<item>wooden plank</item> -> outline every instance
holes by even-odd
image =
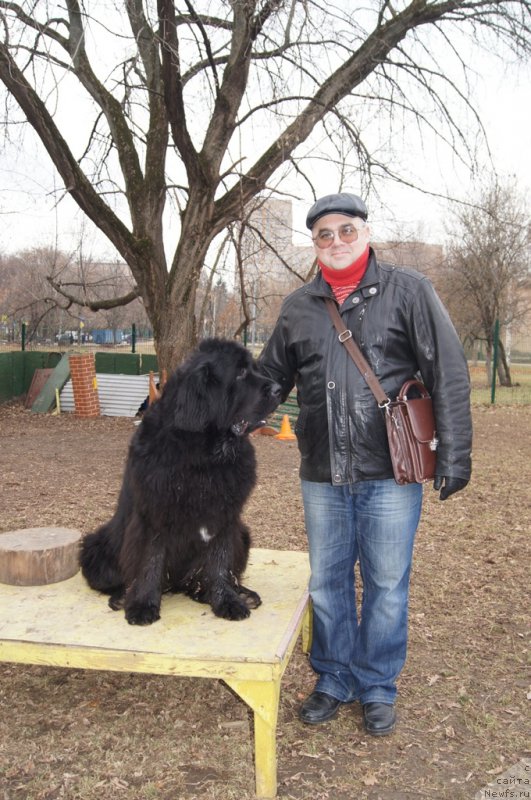
[[[254,710],[256,796],[260,798],[276,798],[277,787],[276,731],[280,693],[280,681],[263,682],[252,680],[250,681],[227,681],[231,688]]]
[[[27,409],[31,407],[43,388],[53,371],[53,368],[36,368],[34,371],[31,383],[27,393],[24,406]]]
[[[20,641],[7,641],[0,639],[0,662],[103,671],[132,673],[229,680],[256,680],[266,682],[279,679],[283,671],[278,664],[249,662],[233,662],[229,660],[217,660],[212,656],[210,660],[183,659],[178,656],[100,648],[89,648],[77,646],[57,646],[46,643],[35,643]]]
[[[149,627],[128,626],[122,611],[114,612],[108,606],[106,597],[90,589],[80,574],[60,583],[45,586],[19,587],[0,584],[0,644],[0,659],[52,665],[157,673],[264,680],[281,675],[290,646],[288,631],[295,633],[302,623],[307,595],[309,568],[307,553],[253,549],[244,582],[261,595],[263,604],[245,620],[229,621],[215,617],[210,608],[181,595],[164,595],[160,620]]]
[[[34,402],[31,408],[33,413],[47,413],[54,407],[56,402],[55,393],[56,387],[60,391],[66,382],[70,373],[68,353],[65,353],[54,369],[43,388]]]
[[[276,732],[281,680],[299,632],[308,615],[308,590],[309,566],[307,553],[252,549],[244,581],[261,595],[263,603],[247,620],[234,622],[216,618],[209,608],[180,595],[164,596],[160,621],[149,627],[128,626],[121,612],[110,611],[105,598],[90,590],[79,574],[59,584],[37,587],[0,586],[0,661],[78,668],[224,679],[254,711],[256,795],[260,798],[273,798],[277,793]]]

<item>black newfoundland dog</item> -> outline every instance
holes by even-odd
[[[247,349],[233,341],[207,339],[170,377],[159,400],[149,407],[131,441],[116,512],[110,521],[84,538],[81,550],[81,569],[91,588],[111,595],[109,605],[114,609],[124,608],[126,618],[130,624],[147,625],[159,619],[162,592],[183,592],[199,602],[209,603],[215,615],[232,620],[244,619],[261,603],[259,596],[239,583],[246,566],[251,536],[239,517],[256,479],[255,453],[248,436],[280,402],[280,387],[259,373]]]

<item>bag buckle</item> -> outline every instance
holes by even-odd
[[[348,329],[344,330],[346,331],[341,332],[338,336],[339,341],[342,343],[352,338],[352,332]]]

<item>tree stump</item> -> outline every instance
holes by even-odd
[[[23,529],[0,534],[0,582],[11,585],[26,586],[49,584],[65,580],[76,574],[79,569],[79,548],[82,534],[77,530],[65,528],[43,527]]]

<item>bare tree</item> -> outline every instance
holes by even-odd
[[[233,237],[234,255],[243,319],[237,333],[246,330],[253,345],[265,340],[264,334],[271,333],[283,299],[292,290],[314,277],[317,264],[309,235],[307,245],[293,244],[293,209],[291,201],[278,198],[271,198],[260,195],[247,204],[244,214]]]
[[[0,259],[0,308],[2,315],[19,326],[25,321],[27,328],[27,343],[34,341],[55,342],[55,336],[66,330],[77,330],[101,327],[119,328],[129,327],[133,321],[145,325],[145,315],[141,301],[133,292],[131,302],[126,305],[116,305],[114,298],[131,294],[131,273],[123,262],[101,263],[84,254],[81,245],[75,252],[67,254],[51,248],[32,248]],[[78,299],[90,297],[94,299],[86,302],[86,309],[81,309]]]
[[[370,0],[361,9],[341,0],[321,4],[320,0],[145,0],[39,2],[28,4],[0,0],[0,78],[17,105],[10,118],[17,123],[16,107],[35,130],[71,197],[111,242],[128,265],[153,327],[160,367],[171,367],[189,348],[196,336],[196,293],[205,256],[214,238],[241,215],[247,203],[267,186],[278,185],[290,167],[305,181],[302,144],[312,145],[341,127],[345,134],[336,144],[339,156],[353,165],[345,180],[353,176],[367,187],[375,173],[401,177],[372,153],[363,140],[363,117],[386,115],[403,127],[406,116],[441,136],[463,158],[466,140],[455,111],[457,102],[467,104],[466,68],[460,45],[465,34],[507,53],[527,54],[530,49],[530,0],[398,0]],[[88,98],[82,114],[83,144],[67,122],[71,97]],[[179,212],[180,229],[172,252],[164,233],[172,215],[164,210],[171,200]],[[114,63],[109,63],[108,53],[117,54]]]
[[[490,381],[490,367],[494,345],[495,325],[497,320],[501,331],[513,328],[530,313],[531,309],[528,293],[524,291],[531,274],[530,220],[526,202],[514,183],[501,183],[496,179],[480,193],[476,207],[462,208],[454,213],[448,232],[452,237],[444,267],[445,283],[444,294],[453,317],[464,338],[485,341],[487,353],[487,376]],[[500,384],[511,386],[510,369],[502,338],[500,336],[498,371]]]
[[[226,265],[228,247],[230,243],[232,226],[229,226],[229,230],[218,249],[212,266],[205,264],[198,289],[198,301],[197,326],[198,332],[212,337],[218,333],[216,322],[218,317],[218,302],[221,294],[225,294],[226,288],[221,275],[221,271]]]
[[[60,297],[50,286],[47,280],[47,275],[54,270],[62,272],[68,268],[68,257],[49,248],[34,248],[6,257],[0,261],[0,295],[2,312],[10,322],[18,327],[24,322],[27,326],[27,342],[30,343],[38,337],[53,343],[56,331],[60,331],[67,303],[63,305]],[[65,327],[74,327],[73,321]]]

